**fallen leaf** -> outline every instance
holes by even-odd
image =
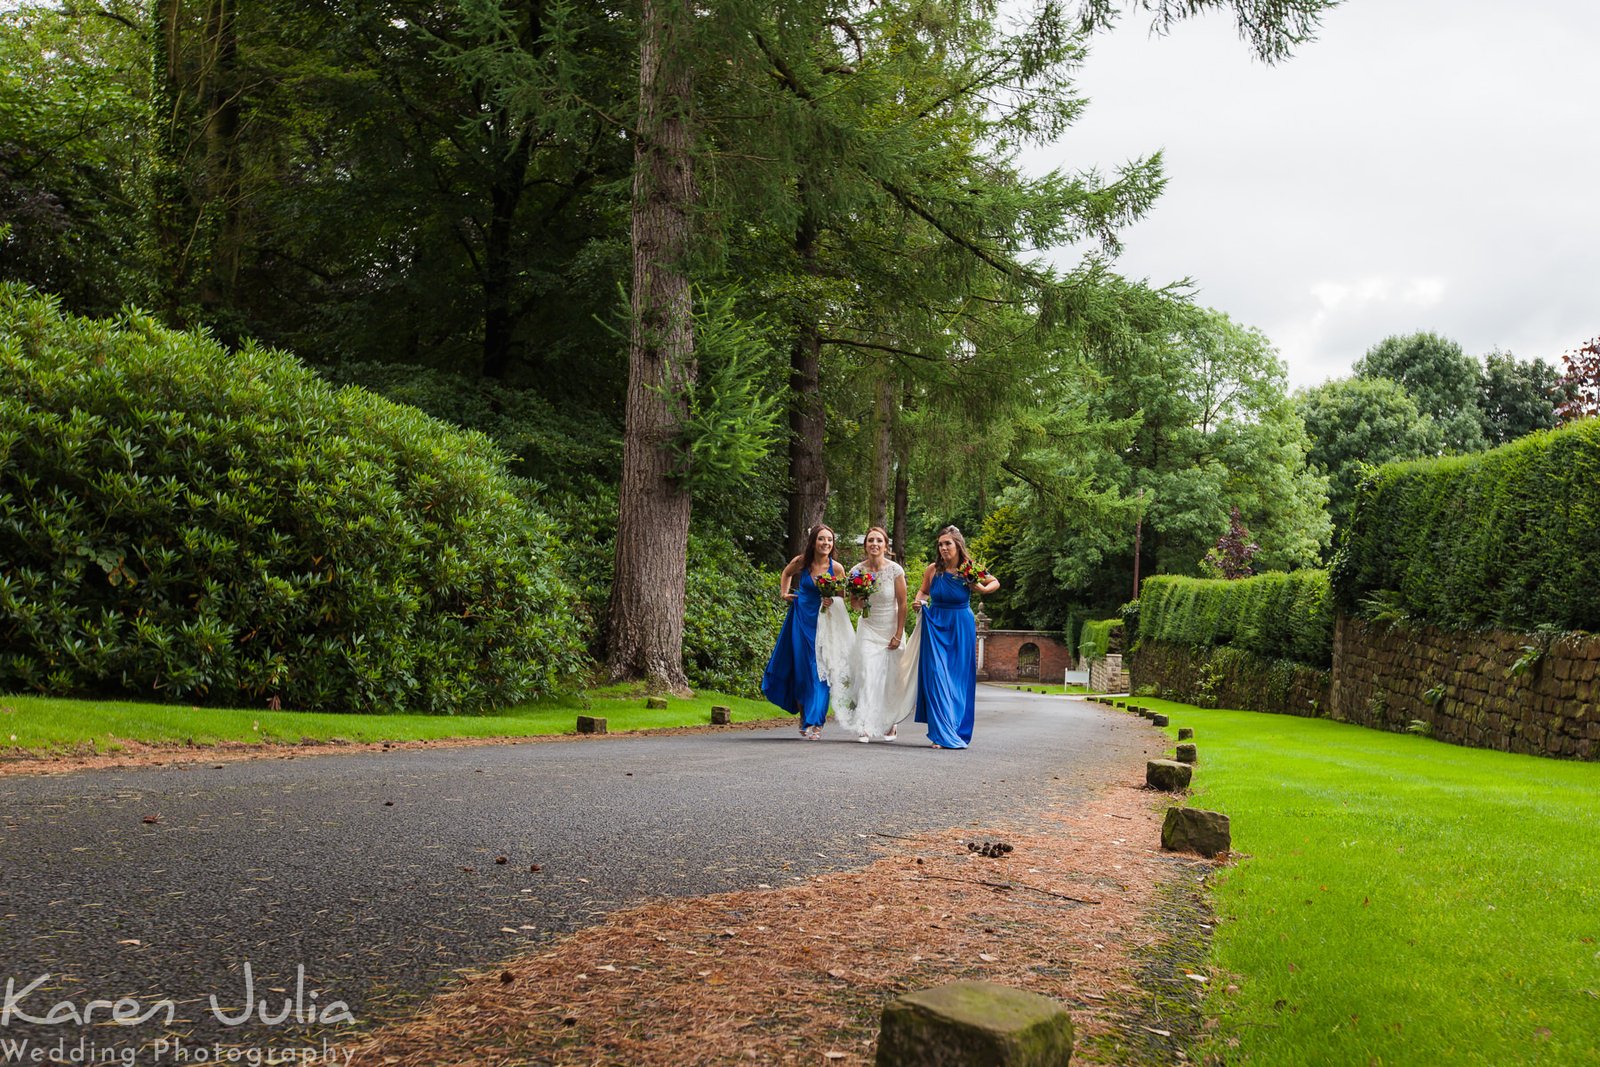
[[[118,942],[119,945],[134,946],[139,946],[143,944],[139,939],[125,939]]]
[[[143,824],[155,824],[159,822],[160,816],[151,814],[153,815],[145,815],[142,819]]]
[[[978,957],[981,961],[993,963],[998,961],[998,957],[987,953],[980,953]]]
[[[1209,981],[1209,977],[1193,973],[1186,973],[1186,977],[1198,983],[1205,983]]]
[[[494,862],[498,865],[504,865],[508,863],[508,857],[503,855],[497,857]]]

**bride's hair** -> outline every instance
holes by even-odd
[[[953,540],[957,550],[957,567],[967,562],[970,558],[968,552],[964,536],[956,525],[948,525],[940,531],[936,540],[935,561],[940,572],[946,569],[942,556],[937,552],[937,540],[942,539],[947,536]]]
[[[885,559],[894,559],[894,554],[890,549],[891,540],[888,531],[882,526],[875,525],[870,526],[863,537],[863,558],[865,558],[865,544],[866,540],[874,530],[883,534],[885,545]]]
[[[824,530],[834,533],[831,527],[824,524],[819,524],[810,530],[804,555],[803,566],[805,571],[809,572],[817,558],[817,543],[820,532]],[[834,557],[830,550],[829,556],[831,572],[831,562]],[[835,545],[837,548],[837,537],[835,533]]]

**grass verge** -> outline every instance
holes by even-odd
[[[480,716],[374,715],[206,708],[138,702],[90,700],[17,695],[0,697],[0,756],[9,752],[120,751],[126,741],[150,745],[213,745],[226,742],[271,743],[339,740],[361,742],[540,736],[574,733],[577,714],[605,716],[610,732],[707,724],[712,704],[728,705],[736,723],[780,717],[781,711],[766,702],[704,691],[689,699],[669,698],[667,709],[646,709],[644,697],[623,685],[574,694],[566,694]]]
[[[1080,685],[1044,684],[1033,682],[1022,683],[990,683],[1002,688],[1019,691],[1029,691],[1053,695],[1086,695],[1091,691],[1085,686]]]
[[[1229,814],[1239,863],[1216,879],[1214,963],[1221,972],[1210,985],[1207,1008],[1221,1023],[1200,1051],[1214,1062],[1284,1065],[1600,1063],[1600,880],[1595,877],[1594,827],[1600,824],[1600,766],[1459,747],[1322,720],[1199,708],[1167,701],[1139,700],[1195,731],[1201,757],[1189,803]]]

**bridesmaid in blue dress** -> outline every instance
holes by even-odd
[[[780,579],[781,596],[791,604],[763,676],[761,690],[770,702],[790,713],[799,715],[801,736],[819,741],[830,703],[829,685],[818,677],[816,646],[819,611],[828,607],[832,599],[820,596],[814,578],[823,574],[842,576],[845,569],[833,560],[834,532],[823,524],[812,529],[805,552],[789,561]]]
[[[921,642],[915,721],[927,723],[929,739],[936,748],[965,748],[970,744],[974,726],[976,693],[976,623],[969,602],[972,587],[984,594],[996,592],[1001,584],[991,576],[981,585],[970,587],[958,571],[969,559],[963,535],[956,526],[947,526],[938,534],[938,559],[926,569],[916,601],[923,614],[917,630]]]

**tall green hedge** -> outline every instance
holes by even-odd
[[[1117,618],[1102,620],[1089,620],[1084,623],[1079,644],[1079,657],[1086,660],[1102,658],[1108,653],[1113,630],[1123,627],[1123,619]]]
[[[1231,646],[1267,659],[1280,659],[1324,669],[1331,665],[1333,620],[1327,572],[1316,570],[1304,570],[1287,573],[1269,573],[1240,580],[1202,579],[1163,575],[1144,580],[1138,604],[1139,638],[1193,646]]]
[[[202,336],[170,331],[139,315],[105,322],[63,315],[52,301],[19,287],[0,287],[0,689],[65,693],[128,693],[194,702],[354,711],[473,712],[535,696],[583,662],[580,632],[552,525],[503,468],[503,456],[490,442],[358,389],[335,390],[290,356],[249,346],[233,352]]]
[[[1336,599],[1342,611],[1367,614],[1375,604],[1448,628],[1560,629],[1600,631],[1600,420],[1589,419],[1560,430],[1539,432],[1491,451],[1468,456],[1394,464],[1381,468],[1358,487],[1351,522],[1343,534],[1332,568]]]

